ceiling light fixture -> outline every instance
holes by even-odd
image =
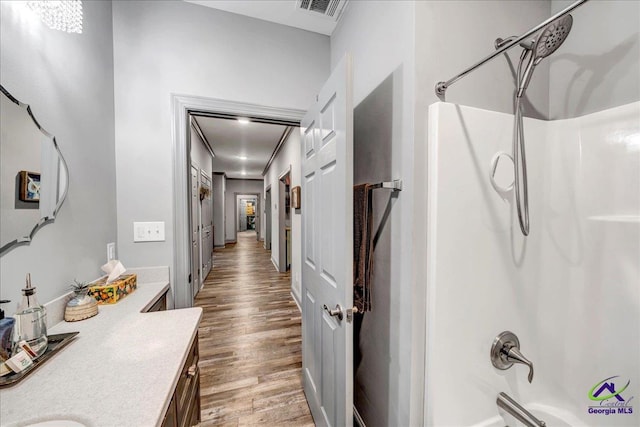
[[[81,34],[83,25],[83,17],[82,0],[52,1],[28,1],[27,5],[49,28],[62,31]]]
[[[238,156],[236,157],[240,160],[246,160],[249,159],[245,156]]]
[[[239,123],[245,125],[250,123],[250,120],[247,118],[241,117],[237,118],[237,119]]]
[[[241,174],[243,175],[247,175],[247,172],[246,171],[242,171]]]

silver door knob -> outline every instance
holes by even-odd
[[[338,304],[336,305],[335,309],[329,309],[326,304],[322,307],[329,315],[333,317],[337,317],[339,321],[342,321],[344,316],[343,313],[342,307]]]

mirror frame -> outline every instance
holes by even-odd
[[[70,182],[69,177],[69,172],[67,164],[60,150],[55,137],[43,128],[36,119],[29,104],[22,103],[8,92],[3,85],[0,84],[0,91],[11,101],[26,111],[38,129],[52,142],[59,157],[60,166],[66,175],[66,185],[51,215],[40,218],[34,226],[29,234],[15,239],[3,245],[0,249],[0,257],[7,253],[12,249],[18,246],[29,244],[33,239],[37,231],[43,226],[54,221],[67,195]]]

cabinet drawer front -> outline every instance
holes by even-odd
[[[200,417],[200,395],[199,397],[200,390],[199,383],[200,385],[199,370],[187,389],[187,393],[185,393],[188,397],[182,412],[179,415],[180,427],[189,427],[197,424]]]
[[[198,338],[197,335],[188,356],[177,385],[175,394],[178,414],[182,415],[186,415],[189,398],[195,383],[199,381],[199,372],[198,363],[199,359],[198,344]]]

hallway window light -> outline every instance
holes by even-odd
[[[83,19],[82,0],[77,0],[55,1],[52,0],[48,1],[28,1],[27,5],[49,28],[70,33],[82,34]]]

